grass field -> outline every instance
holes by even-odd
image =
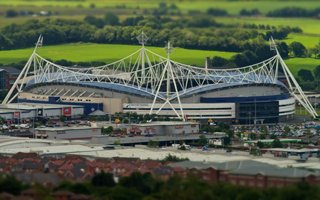
[[[314,70],[316,66],[320,65],[320,59],[306,58],[290,58],[292,59],[285,60],[285,62],[293,74],[296,76],[298,71],[301,69],[307,69],[312,71]]]
[[[78,43],[74,44],[61,45],[49,46],[45,46],[37,50],[39,54],[44,57],[53,60],[59,60],[64,59],[76,62],[80,62],[101,61],[109,63],[120,59],[134,52],[140,48],[140,46],[134,45],[124,45],[102,44],[85,44]],[[173,60],[187,64],[202,66],[204,66],[205,57],[220,56],[225,58],[229,58],[235,54],[231,52],[208,51],[200,50],[192,50],[179,48],[175,48],[171,56]],[[316,66],[320,65],[320,59],[304,58],[293,58],[285,60],[285,62],[295,76],[300,69],[306,69],[313,70]],[[5,51],[0,51],[0,63],[6,64],[13,63],[20,61],[24,61],[28,59],[33,50],[31,47],[27,49]],[[147,48],[165,57],[165,52],[163,48],[157,47],[149,47]]]
[[[295,112],[296,115],[301,116],[305,116],[307,120],[310,116],[310,115],[305,108],[301,106],[297,106]],[[320,113],[320,109],[318,105],[316,108],[316,111],[319,115]]]
[[[154,8],[158,7],[159,3],[163,0],[0,0],[0,13],[12,8],[16,10],[33,10],[37,11],[44,10],[59,11],[59,15],[54,17],[82,20],[86,15],[94,13],[101,16],[111,8],[116,12],[119,6],[123,9],[130,8],[127,10]],[[39,53],[44,57],[54,60],[66,59],[77,62],[84,61],[100,61],[109,62],[117,60],[137,50],[140,46],[124,45],[86,44],[65,44],[67,45],[47,46],[39,49]],[[320,7],[320,1],[312,0],[301,1],[299,0],[288,0],[284,1],[274,0],[258,0],[254,1],[242,0],[237,1],[225,0],[164,0],[168,5],[174,3],[184,12],[191,10],[198,10],[203,12],[212,7],[219,8],[227,10],[230,14],[235,15],[243,8],[250,9],[257,8],[264,13],[276,9],[293,6],[310,9]],[[299,27],[303,29],[303,34],[290,34],[285,41],[289,44],[294,41],[298,41],[304,44],[308,48],[314,47],[320,40],[320,20],[308,18],[279,18],[257,17],[216,17],[216,21],[226,24],[260,24],[276,26],[284,26]],[[235,53],[226,52],[191,50],[176,48],[172,55],[172,59],[188,64],[203,65],[206,57],[219,56],[229,58]],[[0,63],[15,63],[19,61],[26,60],[32,52],[32,48],[9,51],[0,51]],[[295,75],[299,69],[303,68],[312,70],[315,66],[320,65],[320,60],[309,58],[296,58],[286,60],[286,62]],[[27,17],[5,18],[0,15],[0,27],[14,23],[23,23],[28,20],[36,17]],[[164,56],[163,48],[150,47],[150,49]],[[127,16],[128,12],[119,12],[120,19],[122,15]],[[95,9],[89,8],[91,4],[95,4]],[[45,19],[45,17],[37,17],[37,19]]]
[[[313,36],[302,34],[291,34],[287,37],[288,38],[284,40],[288,45],[294,41],[297,41],[302,43],[305,47],[309,48],[313,48],[317,44],[320,42],[320,35],[318,36]]]
[[[62,1],[62,0],[57,1],[53,0],[47,1],[49,0],[0,0],[0,5],[15,6],[24,6],[53,7],[59,6],[60,7],[85,7],[89,8],[90,4],[95,4],[96,7],[100,8],[111,7],[124,6],[127,8],[154,8],[158,7],[159,2],[165,1],[168,5],[175,3],[180,10],[184,11],[193,10],[197,10],[204,11],[211,7],[219,8],[228,10],[229,14],[238,14],[240,10],[244,8],[249,9],[257,8],[263,13],[276,9],[286,7],[290,7],[294,6],[303,8],[312,9],[316,7],[320,7],[320,1],[310,0],[303,1],[299,0],[279,1],[262,0],[256,1],[238,1],[216,0],[152,0],[154,1],[148,0],[85,0],[81,1],[69,0]]]
[[[282,26],[299,27],[302,29],[304,34],[309,34],[317,36],[320,36],[320,19],[302,18],[278,18],[258,17],[220,17],[215,19],[217,20],[217,21],[222,23],[229,24],[259,24],[275,26]]]
[[[52,18],[64,18],[81,20],[87,15],[93,14],[101,16],[111,8],[112,11],[118,13],[121,19],[124,16],[128,16],[133,11],[127,12],[115,9],[116,7],[137,9],[153,8],[157,7],[162,0],[9,0],[0,0],[0,13],[12,8],[18,10],[34,10],[38,12],[44,10],[59,11],[59,16],[52,16]],[[193,10],[197,10],[204,11],[211,7],[221,8],[226,10],[232,14],[238,14],[240,10],[244,8],[248,9],[257,8],[264,12],[289,6],[296,6],[298,7],[312,9],[320,6],[320,1],[312,0],[303,1],[293,0],[282,1],[276,0],[260,0],[252,1],[242,0],[238,1],[220,0],[164,0],[168,5],[175,3],[182,11]],[[284,26],[299,27],[303,29],[303,34],[290,34],[286,42],[290,43],[294,41],[299,41],[309,48],[313,47],[320,39],[320,19],[304,18],[279,18],[257,17],[217,17],[216,20],[221,23],[228,24],[242,24],[247,23],[252,24],[260,24],[276,26]],[[5,18],[4,16],[0,16],[0,27],[15,23],[23,23],[27,20],[32,19],[44,19],[47,17],[27,17]],[[95,4],[96,8],[94,9],[89,8],[91,4]]]
[[[99,61],[110,62],[115,61],[124,57],[134,52],[140,48],[140,46],[130,45],[122,45],[100,44],[69,44],[65,45],[45,46],[37,50],[42,57],[49,58],[52,60],[59,60],[64,59],[77,62],[84,61]],[[205,59],[207,57],[217,56],[216,55],[226,58],[230,58],[235,53],[229,52],[208,51],[200,50],[191,50],[179,48],[175,48],[171,56],[174,60],[188,64],[200,65],[204,65]],[[27,60],[32,52],[32,47],[27,49],[23,49],[6,51],[0,51],[0,63],[6,64],[20,61]],[[147,48],[161,55],[165,56],[164,48],[156,47],[149,47]]]

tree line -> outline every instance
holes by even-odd
[[[239,52],[247,50],[255,51],[259,48],[265,48],[267,41],[271,35],[276,39],[285,39],[289,33],[296,30],[286,27],[270,30],[263,33],[256,30],[240,30],[236,27],[220,24],[207,17],[191,19],[183,18],[176,20],[164,17],[151,17],[145,18],[141,16],[127,18],[120,23],[118,17],[108,12],[104,18],[98,18],[91,16],[87,16],[83,21],[58,19],[32,20],[20,25],[12,24],[5,27],[0,30],[0,49],[14,49],[34,46],[34,42],[41,33],[45,39],[45,44],[57,44],[77,42],[111,43],[132,44],[137,44],[136,36],[143,30],[149,36],[148,45],[157,46],[164,46],[169,39],[175,45],[183,48]]]
[[[213,199],[222,200],[258,200],[256,199],[265,200],[272,199],[276,200],[285,199],[299,200],[320,199],[320,190],[319,185],[309,185],[305,183],[299,183],[295,185],[279,188],[267,188],[263,189],[259,188],[238,186],[224,183],[213,183],[201,180],[200,178],[190,173],[185,179],[179,176],[173,176],[166,180],[162,180],[153,176],[149,173],[142,174],[138,172],[133,173],[127,177],[122,177],[116,182],[112,174],[102,172],[96,174],[90,181],[79,183],[62,182],[61,184],[55,187],[45,187],[39,184],[27,185],[22,183],[11,176],[2,176],[0,180],[0,191],[9,193],[14,195],[18,195],[24,190],[28,188],[34,189],[39,197],[43,199],[51,199],[51,193],[58,191],[69,191],[78,194],[88,195],[96,199],[110,199],[133,200],[147,199],[151,200],[160,199],[180,199],[191,200],[195,199],[204,200]]]
[[[309,9],[292,6],[289,7],[285,7],[273,10],[266,13],[265,16],[272,17],[320,17],[320,8]],[[172,16],[181,16],[184,14],[179,7],[174,3],[168,4],[165,2],[160,2],[156,8],[145,9],[141,12],[147,15],[160,16],[165,16],[163,15]],[[46,13],[37,13],[32,10],[20,10],[9,9],[4,12],[4,17],[11,18],[19,16],[30,16],[35,14],[44,15],[42,16],[58,15],[58,12],[47,11]],[[205,12],[207,15],[216,17],[227,16],[232,16],[227,10],[219,8],[213,7],[209,7]],[[250,9],[242,8],[237,15],[242,16],[260,16],[265,15],[257,8]],[[202,12],[199,10],[189,10],[187,15],[203,15],[204,12]],[[96,5],[92,4],[88,7],[91,9],[94,9]],[[117,8],[126,9],[125,5],[115,7]],[[141,10],[137,6],[136,10]],[[78,7],[81,9],[82,7]]]
[[[284,7],[286,8],[281,8],[276,10],[270,11],[267,14],[268,17],[320,17],[320,8],[308,9],[297,7]]]
[[[247,40],[251,39],[261,38],[265,40],[269,39],[271,35],[276,39],[285,39],[290,32],[297,32],[297,28],[283,27],[279,28],[258,26],[268,30],[264,33],[257,30],[239,30],[239,27],[235,25],[227,25],[218,23],[213,19],[209,17],[183,18],[174,19],[167,17],[142,17],[144,16],[129,17],[120,22],[118,16],[108,12],[103,18],[92,16],[85,17],[83,21],[60,19],[31,20],[19,25],[15,24],[8,25],[0,30],[0,49],[13,49],[33,46],[35,39],[41,34],[44,36],[46,44],[58,44],[72,42],[122,43],[129,44],[136,44],[136,36],[143,30],[150,35],[149,44],[155,46],[163,46],[169,39],[173,41],[176,46],[187,48],[204,49],[230,51],[242,51],[255,45]],[[251,27],[253,29],[258,27]]]
[[[236,67],[236,66],[240,67],[249,65],[271,57],[273,53],[270,48],[266,43],[263,45],[263,41],[261,45],[257,45],[256,49],[251,49],[249,48],[246,50],[233,56],[231,59],[227,59],[217,56],[212,57],[210,60],[210,66],[215,68],[220,67]],[[283,58],[294,57],[301,58],[308,57],[312,57],[316,59],[320,59],[320,42],[313,47],[314,48],[307,49],[303,44],[299,42],[294,41],[288,45],[284,42],[278,42],[277,47],[280,53]],[[314,80],[311,76],[312,81]]]

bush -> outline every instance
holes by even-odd
[[[189,160],[188,158],[180,158],[174,155],[169,154],[161,161],[166,162],[177,162]]]

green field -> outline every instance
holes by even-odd
[[[307,110],[303,107],[301,106],[297,106],[295,112],[296,115],[301,116],[305,116],[306,118],[310,117],[310,115]],[[316,111],[319,115],[320,113],[320,108],[318,107],[316,107]]]
[[[289,44],[295,41],[301,42],[303,44],[308,48],[313,48],[320,40],[320,19],[302,18],[278,18],[258,17],[220,17],[214,19],[218,22],[225,24],[254,24],[261,25],[259,24],[274,26],[278,27],[282,26],[299,27],[303,30],[303,34],[298,34],[294,33],[290,34],[287,39],[283,40],[288,44]]]
[[[103,44],[85,44],[77,43],[75,44],[49,46],[45,46],[38,49],[38,53],[43,57],[53,60],[59,60],[64,59],[76,62],[80,62],[101,61],[109,63],[120,59],[138,50],[141,46],[133,45],[125,45]],[[201,50],[192,50],[179,48],[175,48],[171,56],[173,60],[187,64],[203,66],[206,57],[219,56],[226,58],[229,58],[235,54],[230,52],[207,51]],[[0,63],[6,64],[19,62],[20,61],[24,61],[28,59],[33,50],[31,47],[27,49],[23,49],[6,51],[0,51]],[[285,61],[288,66],[295,76],[300,69],[306,69],[313,70],[316,66],[320,65],[320,59],[304,58],[292,58]],[[163,48],[157,47],[146,47],[149,49],[165,57],[165,52]]]
[[[320,7],[320,0],[287,0],[283,1],[275,0],[241,0],[237,1],[227,0],[0,0],[0,13],[4,13],[7,9],[40,11],[43,10],[58,11],[59,15],[50,18],[64,18],[82,20],[86,15],[93,14],[101,16],[108,11],[116,12],[121,19],[126,16],[133,15],[132,11],[140,10],[141,11],[150,8],[154,8],[158,7],[159,3],[164,1],[170,6],[173,2],[184,13],[190,10],[196,10],[204,12],[210,7],[219,8],[227,10],[229,14],[236,15],[243,8],[250,9],[257,8],[264,14],[271,10],[278,9],[285,7],[299,7],[309,9]],[[107,62],[111,62],[122,58],[137,50],[140,46],[126,45],[92,44],[82,44],[70,44],[51,46],[44,46],[38,50],[43,57],[58,60],[64,59],[76,62],[100,61]],[[215,21],[225,24],[260,24],[276,26],[282,26],[299,27],[303,30],[303,34],[291,34],[284,41],[288,44],[294,41],[302,42],[308,48],[314,47],[320,40],[320,19],[304,18],[279,18],[257,17],[232,17],[215,17]],[[191,50],[176,48],[172,55],[172,59],[188,64],[203,65],[206,57],[219,56],[229,58],[236,53],[226,52],[195,50]],[[0,51],[0,63],[7,64],[27,60],[33,48],[8,51]],[[309,58],[294,58],[286,60],[286,62],[295,75],[298,70],[302,68],[311,70],[320,64],[320,60]],[[23,23],[27,20],[32,19],[46,19],[46,17],[24,17],[6,18],[2,15],[0,18],[0,27],[15,23]],[[150,47],[150,49],[162,55],[165,54],[163,48]],[[89,8],[91,4],[95,4],[95,8]]]
[[[275,26],[282,26],[299,27],[302,29],[304,34],[309,34],[317,36],[320,36],[320,19],[304,18],[280,18],[258,17],[220,17],[215,19],[218,20],[216,21],[226,24],[255,24],[259,25],[259,24]]]
[[[313,48],[317,44],[320,42],[320,35],[318,36],[313,36],[302,34],[289,34],[289,36],[284,40],[288,45],[294,41],[297,41],[302,43],[305,47],[309,48]]]
[[[50,0],[52,1],[44,0],[0,0],[0,5],[5,6],[26,6],[49,7],[84,7],[89,8],[90,4],[94,4],[98,8],[125,6],[127,8],[140,8],[144,9],[149,8],[156,8],[160,2],[164,1],[169,5],[175,3],[180,10],[184,11],[193,10],[197,10],[204,11],[211,7],[219,8],[228,10],[229,14],[238,14],[240,10],[244,8],[249,9],[257,8],[263,13],[276,9],[286,7],[290,7],[294,6],[308,9],[312,9],[316,7],[320,7],[320,1],[311,0],[301,1],[297,0],[281,1],[260,0],[258,1],[238,1],[216,0],[149,0],[88,0],[78,1],[72,0],[58,1]]]
[[[237,1],[223,0],[142,0],[0,0],[0,12],[4,13],[7,9],[24,10],[32,10],[38,12],[42,10],[59,11],[59,15],[55,16],[51,16],[51,18],[62,18],[82,20],[87,15],[93,14],[96,15],[101,16],[108,11],[116,12],[119,16],[122,19],[133,14],[132,12],[138,10],[143,10],[149,8],[157,8],[160,2],[165,1],[169,5],[174,3],[183,11],[194,10],[205,11],[211,7],[219,8],[227,10],[230,14],[237,15],[242,8],[250,9],[257,8],[264,13],[275,9],[279,9],[285,7],[298,7],[312,9],[320,7],[320,1],[312,0],[303,1],[295,0],[288,0],[284,1],[274,0],[256,0],[254,1],[242,0]],[[257,17],[240,17],[215,17],[214,19],[219,22],[225,24],[261,24],[275,26],[282,26],[299,27],[303,30],[303,34],[290,34],[287,40],[285,40],[288,44],[294,41],[302,42],[307,48],[312,48],[320,39],[320,19],[304,18],[279,18]],[[27,20],[32,19],[46,19],[46,17],[30,17],[32,16],[24,17],[6,18],[0,15],[0,27],[15,23],[23,23]],[[94,9],[89,8],[91,4],[96,4]]]
[[[110,62],[118,60],[134,52],[140,48],[140,46],[130,45],[97,44],[84,44],[78,43],[76,44],[59,45],[51,46],[45,46],[38,49],[38,53],[42,56],[46,58],[50,58],[52,60],[59,60],[64,59],[76,62],[87,61],[97,61]],[[235,53],[229,52],[208,51],[200,50],[192,50],[179,48],[175,48],[171,56],[174,60],[188,64],[203,65],[206,57],[219,56],[226,58],[230,58]],[[14,63],[20,61],[27,60],[32,52],[32,47],[27,49],[23,49],[4,51],[0,51],[0,63],[6,64],[10,63]],[[164,48],[156,47],[149,47],[147,48],[161,55],[165,56]]]
[[[314,70],[316,66],[320,65],[320,59],[306,58],[290,58],[292,59],[285,60],[285,62],[293,74],[296,76],[298,71],[301,69],[307,69],[312,71]]]

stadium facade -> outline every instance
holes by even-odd
[[[147,49],[144,45],[147,39],[146,35],[142,33],[138,38],[142,47],[132,54],[118,61],[99,67],[67,67],[58,65],[47,60],[39,55],[36,50],[37,46],[31,56],[4,102],[5,103],[17,100],[21,102],[63,104],[70,105],[80,105],[84,106],[85,115],[99,110],[112,114],[119,112],[135,112],[139,114],[155,114],[186,119],[227,121],[235,123],[247,124],[260,123],[276,123],[283,119],[291,118],[295,112],[295,101],[299,101],[314,118],[318,116],[282,59],[272,39],[271,48],[276,52],[274,56],[257,64],[241,68],[223,69],[212,69],[195,67],[173,61],[170,57],[172,48],[169,42],[166,48],[167,58],[159,55]],[[284,79],[279,81],[280,73]],[[43,42],[40,36],[38,44]]]

